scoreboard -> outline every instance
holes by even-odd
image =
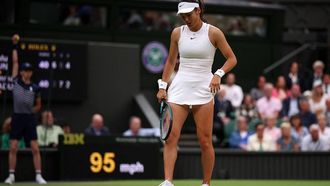
[[[159,138],[129,137],[130,138],[114,136],[86,136],[83,134],[67,134],[60,137],[59,143],[60,163],[60,180],[95,180],[118,179],[159,179],[161,166],[160,167],[161,157],[160,150],[162,146]]]
[[[22,40],[18,46],[18,59],[19,63],[28,62],[32,64],[34,68],[33,81],[36,84],[41,88],[42,98],[45,99],[49,99],[56,101],[81,101],[86,97],[87,83],[87,71],[86,67],[87,55],[87,44],[85,43],[63,41],[51,40],[53,41],[35,40]],[[12,63],[12,45],[10,40],[0,39],[0,89],[2,92],[6,91],[10,92],[13,87],[13,83],[11,75]]]

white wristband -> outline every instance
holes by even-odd
[[[164,81],[161,79],[158,80],[158,85],[159,89],[162,89],[166,90],[167,88],[168,83]]]
[[[225,74],[224,70],[220,69],[218,69],[214,74],[219,76],[221,79]]]

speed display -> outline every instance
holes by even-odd
[[[87,83],[87,73],[86,69],[87,51],[87,44],[83,43],[63,41],[22,40],[18,45],[18,59],[19,63],[28,62],[32,64],[34,68],[33,81],[36,84],[41,88],[42,98],[45,99],[51,98],[51,100],[60,101],[81,101],[86,97]],[[13,83],[11,75],[12,63],[12,45],[10,40],[0,39],[0,89],[2,92],[7,91],[11,91],[13,87]]]

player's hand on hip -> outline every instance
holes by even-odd
[[[218,75],[214,75],[211,81],[209,86],[210,88],[211,93],[215,94],[216,93],[220,90],[220,87],[221,79]]]
[[[158,94],[157,92],[157,96],[158,102],[162,102],[160,101],[165,100],[167,99],[167,94],[165,89],[159,89]]]

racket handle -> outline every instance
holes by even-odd
[[[164,105],[164,101],[161,101],[160,110],[160,114],[162,114],[163,107]]]

